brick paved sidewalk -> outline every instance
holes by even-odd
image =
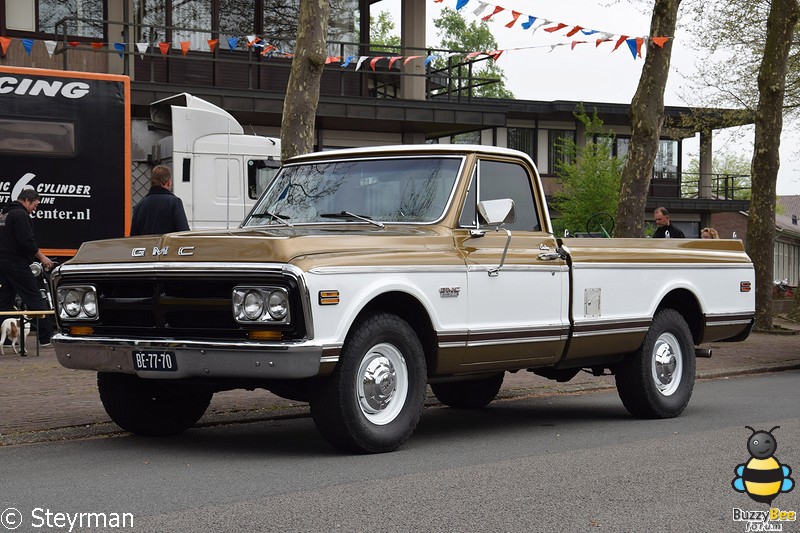
[[[19,357],[7,346],[5,355],[0,355],[0,445],[23,441],[19,439],[20,434],[61,428],[107,424],[107,431],[117,431],[116,425],[111,425],[97,394],[95,372],[64,369],[57,361],[53,348],[40,348],[40,356],[35,356],[35,348],[29,341],[27,357]],[[754,333],[743,343],[715,343],[705,346],[713,349],[713,358],[697,360],[697,371],[699,379],[796,368],[800,366],[800,325],[777,319],[776,323],[792,330],[782,334]],[[231,422],[265,419],[280,415],[307,414],[307,405],[283,399],[263,390],[249,391],[238,390],[215,394],[208,411],[200,423]],[[537,376],[529,372],[521,371],[513,374],[507,373],[500,397],[511,397],[525,394],[548,394],[554,392],[613,386],[613,376],[595,377],[582,372],[568,383],[560,384]]]

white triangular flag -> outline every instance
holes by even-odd
[[[143,43],[136,43],[136,45],[137,49],[140,54],[140,58],[143,59],[144,55],[147,51],[149,44],[145,42]]]

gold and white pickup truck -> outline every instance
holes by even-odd
[[[529,371],[564,382],[583,369],[595,374],[614,373],[622,404],[636,417],[662,418],[680,415],[693,393],[696,355],[711,355],[695,346],[712,341],[741,341],[749,335],[754,315],[754,270],[739,240],[565,238],[554,236],[536,166],[525,153],[493,147],[460,145],[416,145],[321,152],[293,158],[284,165],[239,228],[88,242],[52,275],[59,329],[53,340],[60,363],[69,368],[98,371],[99,394],[110,417],[122,428],[138,434],[163,435],[181,432],[198,422],[215,391],[264,388],[284,397],[309,402],[314,422],[324,438],[340,449],[359,452],[391,452],[408,439],[419,421],[428,383],[441,403],[458,408],[481,408],[495,399],[506,372]]]

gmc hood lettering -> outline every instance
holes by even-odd
[[[180,256],[191,256],[194,254],[195,246],[184,246],[178,248],[177,255]],[[169,251],[169,246],[165,246],[161,248],[154,246],[152,250],[152,256],[167,256]],[[142,257],[146,256],[147,248],[143,247],[132,248],[131,257]]]

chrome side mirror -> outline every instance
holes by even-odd
[[[477,206],[478,214],[481,220],[487,225],[494,226],[497,231],[501,230],[506,232],[507,238],[500,263],[497,267],[488,270],[489,277],[497,277],[504,263],[512,235],[510,230],[501,227],[501,225],[515,222],[515,205],[512,199],[506,198],[504,199],[488,200],[479,202]]]

